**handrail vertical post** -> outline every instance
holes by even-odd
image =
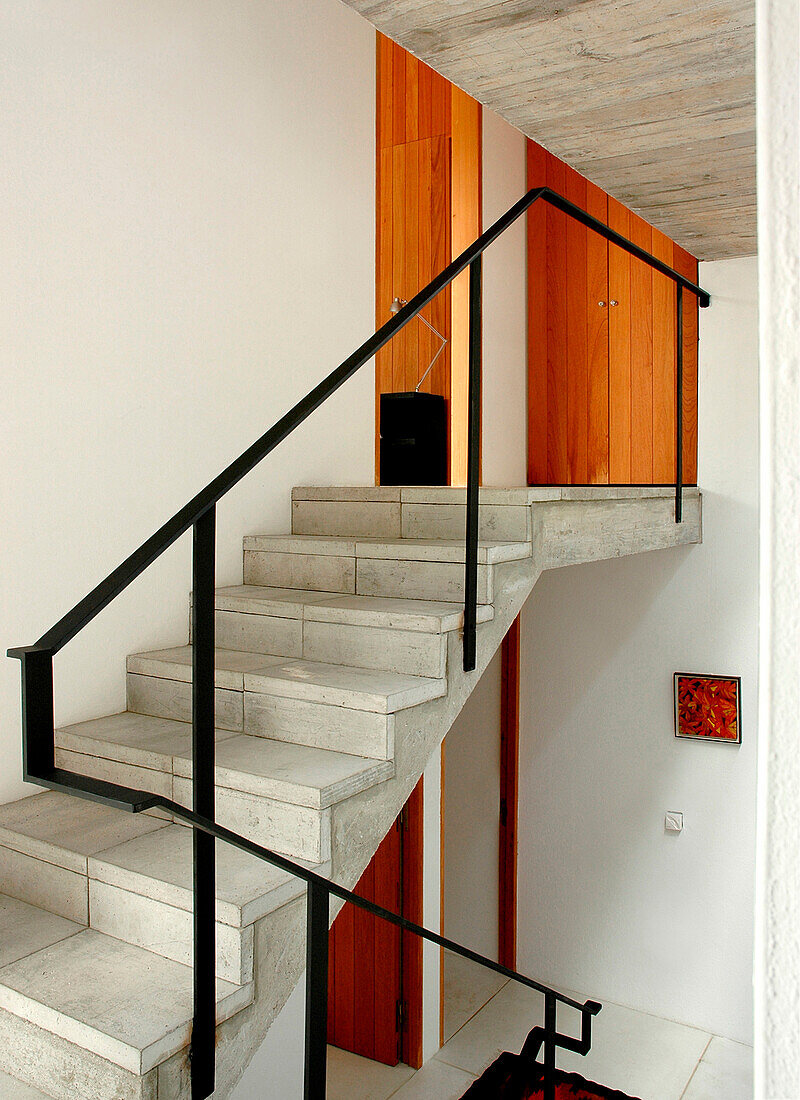
[[[193,524],[193,590],[192,613],[193,667],[192,690],[192,763],[194,812],[215,821],[215,569],[216,509],[213,505]],[[215,839],[196,828],[193,833],[194,943],[194,1013],[191,1047],[192,1100],[206,1100],[215,1090],[216,974],[215,883]]]
[[[545,1020],[543,1090],[543,1100],[555,1100],[556,1094],[556,1088],[555,1071],[557,1023],[556,1014],[557,1005],[556,998],[553,992],[547,992],[545,996]]]
[[[463,660],[463,671],[473,671],[476,666],[478,541],[479,533],[479,479],[480,473],[482,338],[482,254],[470,263],[469,320],[469,369],[468,414],[467,495],[465,545],[465,562]]]
[[[25,779],[35,781],[51,772],[55,766],[53,655],[51,651],[29,651],[22,654],[21,661],[22,696],[23,760],[23,775]]]
[[[306,994],[305,1019],[305,1057],[304,1100],[325,1100],[327,1089],[328,974],[329,900],[329,889],[315,882],[309,882],[307,896]]]
[[[683,338],[683,303],[684,289],[676,283],[677,318],[676,333],[676,474],[675,517],[675,523],[682,523],[683,483],[683,359],[684,355]]]

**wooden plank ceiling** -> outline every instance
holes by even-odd
[[[754,0],[363,0],[345,0],[375,26],[639,214],[702,260],[753,254],[756,250]]]

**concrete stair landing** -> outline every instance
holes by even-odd
[[[674,524],[672,489],[488,489],[482,491],[478,579],[478,668],[462,672],[464,490],[421,487],[307,487],[293,490],[291,534],[251,534],[243,540],[243,583],[219,588],[216,597],[216,813],[221,824],[353,887],[544,569],[701,541],[701,499],[696,490],[686,491],[683,525]],[[188,1046],[191,1022],[192,832],[160,810],[135,816],[49,791],[0,808],[0,1096],[15,1100],[183,1100],[189,1096]],[[228,1096],[303,971],[305,928],[304,888],[297,878],[217,843],[218,1097]],[[172,647],[129,656],[127,663],[127,710],[63,727],[56,734],[57,766],[161,794],[188,807],[191,801],[191,637]]]

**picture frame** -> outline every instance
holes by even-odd
[[[674,718],[676,738],[740,745],[742,741],[741,714],[741,677],[735,676],[713,675],[675,672],[674,677]]]

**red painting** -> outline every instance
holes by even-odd
[[[722,741],[737,744],[741,742],[740,679],[736,677],[706,676],[675,673],[675,732],[677,737]]]

